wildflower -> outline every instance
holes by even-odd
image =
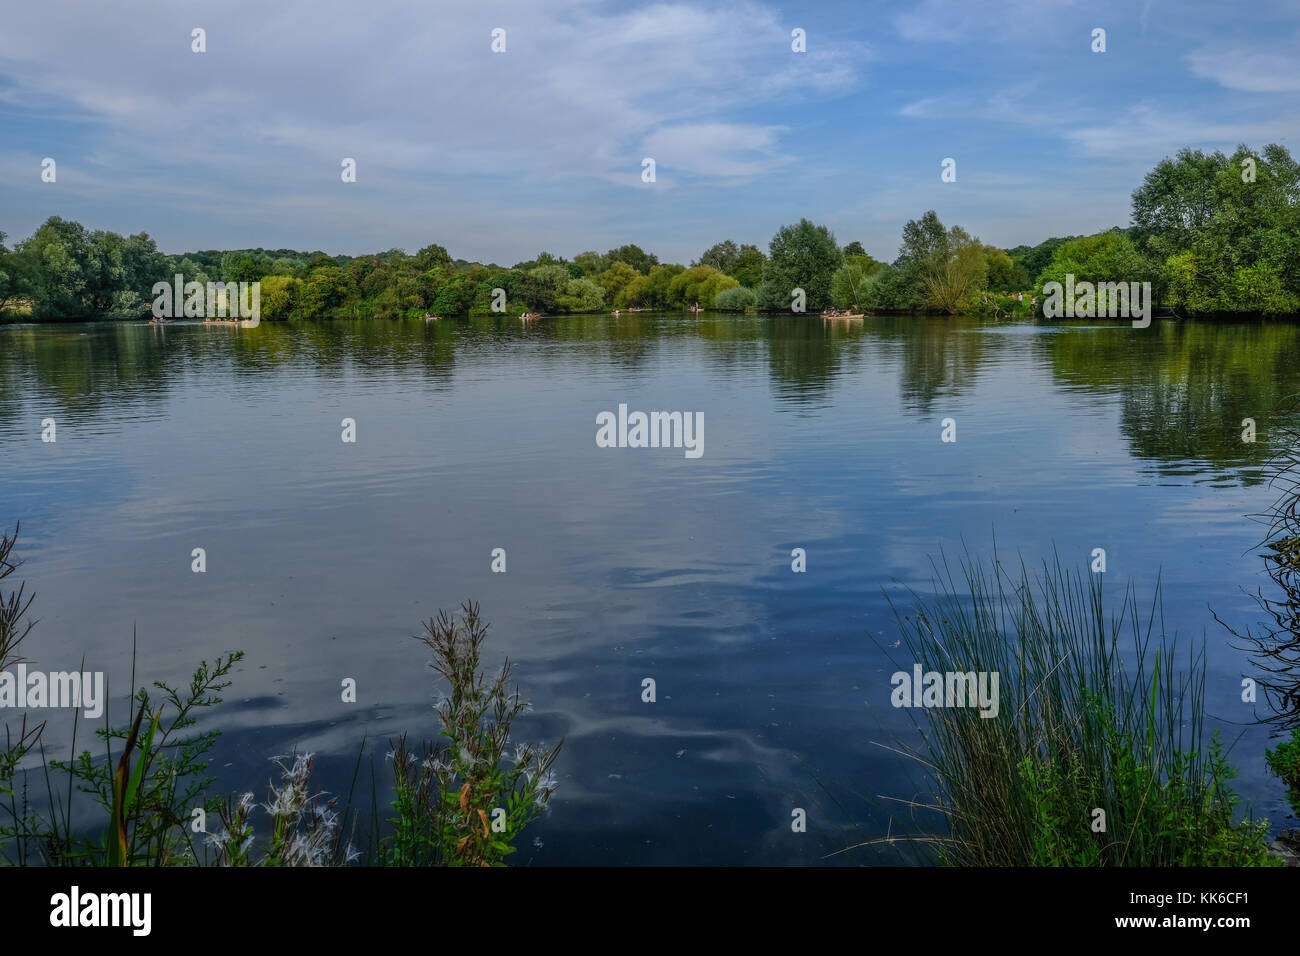
[[[551,795],[558,787],[558,781],[553,771],[547,771],[545,775],[538,778],[535,800],[538,806],[545,806]]]

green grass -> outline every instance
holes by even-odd
[[[1288,788],[1287,797],[1295,812],[1300,816],[1300,729],[1293,729],[1290,740],[1279,743],[1276,748],[1266,750],[1265,754],[1266,764],[1269,770],[1280,778]]]
[[[907,654],[926,671],[995,672],[1001,676],[999,716],[983,718],[977,708],[951,707],[913,711],[924,743],[908,752],[926,768],[934,798],[918,804],[940,812],[949,832],[933,837],[944,863],[971,866],[1144,866],[1269,865],[1265,824],[1236,820],[1237,801],[1228,784],[1234,775],[1217,740],[1204,740],[1204,648],[1186,650],[1178,667],[1176,642],[1164,636],[1158,585],[1151,609],[1143,613],[1131,588],[1125,589],[1112,612],[1103,601],[1102,575],[1066,570],[1057,559],[1032,575],[1023,565],[1013,573],[996,561],[987,567],[968,559],[962,563],[960,586],[945,558],[937,564],[938,594],[929,600],[912,593],[918,607],[909,615],[895,609]]]

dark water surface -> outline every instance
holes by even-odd
[[[135,325],[0,326],[0,524],[22,520],[21,550],[39,624],[23,650],[44,669],[104,669],[116,690],[112,717],[122,723],[134,627],[143,679],[183,680],[198,660],[237,648],[248,653],[211,725],[225,731],[216,762],[221,790],[265,790],[273,756],[298,748],[321,753],[318,786],[346,791],[363,738],[385,781],[387,741],[403,730],[433,736],[433,676],[414,634],[429,615],[472,597],[492,624],[489,657],[509,656],[534,710],[516,737],[566,741],[552,814],[534,826],[514,860],[541,863],[812,863],[857,840],[915,829],[901,803],[917,794],[916,768],[887,748],[911,728],[909,713],[889,706],[896,625],[881,589],[930,589],[932,554],[1002,554],[1039,562],[1053,551],[1083,569],[1094,546],[1106,548],[1111,591],[1131,580],[1147,603],[1161,574],[1166,628],[1209,647],[1208,709],[1234,747],[1239,792],[1277,827],[1288,813],[1280,784],[1262,768],[1267,737],[1239,696],[1249,663],[1210,614],[1244,626],[1260,616],[1247,590],[1269,585],[1250,549],[1264,532],[1252,519],[1275,495],[1260,479],[1271,433],[1300,389],[1300,330],[1291,325],[986,325],[963,319],[878,318],[830,328],[817,318],[635,315],[559,319],[273,325],[252,328]],[[597,448],[595,415],[619,407],[704,413],[704,456],[689,460],[680,449]],[[853,850],[834,862],[875,863],[913,859],[898,846]],[[809,833],[791,833],[792,808],[808,810]],[[356,678],[359,702],[340,702],[342,678]],[[507,573],[490,573],[492,549],[507,549]],[[1256,419],[1260,441],[1243,445],[1241,421]],[[357,443],[340,441],[342,418],[357,420]],[[957,443],[940,442],[942,419],[956,419]],[[791,573],[794,547],[807,549],[807,573]],[[642,678],[656,679],[658,702],[641,702]],[[191,573],[193,548],[206,548],[207,573]],[[45,417],[57,420],[57,443],[40,441]]]

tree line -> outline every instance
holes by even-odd
[[[679,310],[694,306],[722,311],[842,310],[879,312],[1028,315],[1037,311],[1043,284],[1073,274],[1077,282],[1151,282],[1156,301],[1185,315],[1294,314],[1300,311],[1300,168],[1285,148],[1273,144],[1256,154],[1242,144],[1230,155],[1186,149],[1156,165],[1132,196],[1132,226],[1005,249],[986,244],[959,225],[945,226],[933,210],[904,224],[898,256],[890,263],[873,258],[858,241],[841,247],[830,230],[806,219],[778,228],[765,253],[755,245],[719,241],[689,265],[664,263],[634,244],[566,259],[547,252],[509,267],[454,259],[442,245],[430,244],[411,255],[400,249],[354,257],[282,249],[206,250],[166,256],[146,233],[125,237],[54,216],[10,251],[0,231],[0,313],[40,320],[128,319],[149,315],[152,285],[181,273],[188,282],[261,282],[261,314],[264,319],[367,318],[494,313],[587,313],[613,309]]]

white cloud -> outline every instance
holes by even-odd
[[[1186,58],[1193,73],[1200,77],[1212,80],[1227,88],[1250,92],[1278,93],[1300,92],[1300,66],[1297,65],[1295,51],[1300,42],[1300,37],[1293,37],[1289,42],[1287,52],[1266,50],[1255,47],[1230,49],[1207,48],[1188,54]]]
[[[1145,103],[1131,107],[1113,121],[1065,131],[1065,135],[1078,144],[1090,155],[1137,159],[1148,166],[1153,158],[1174,153],[1182,147],[1231,149],[1240,143],[1259,145],[1279,141],[1278,132],[1300,133],[1300,116],[1277,117],[1259,121],[1217,122],[1189,114],[1168,112]]]

